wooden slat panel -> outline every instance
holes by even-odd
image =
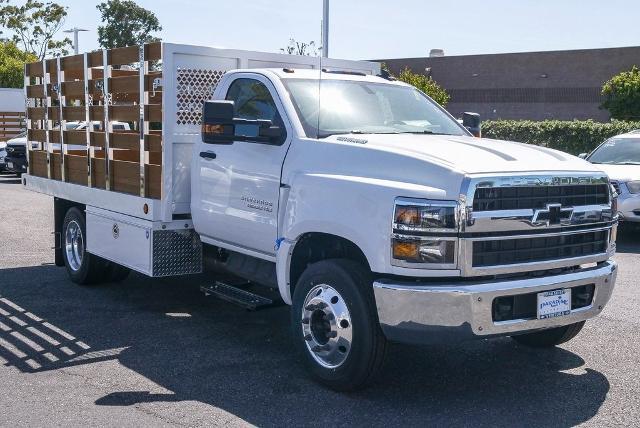
[[[15,129],[23,129],[24,125],[22,123],[18,122],[12,122],[2,123],[2,121],[0,118],[0,129],[14,130]]]
[[[30,98],[43,98],[44,96],[44,85],[30,85],[28,86],[27,87],[27,97]]]
[[[87,160],[87,156],[75,155],[67,155],[65,159],[67,170],[67,178],[69,182],[86,186],[88,182]]]
[[[109,65],[118,65],[136,63],[139,61],[139,46],[129,46],[131,47],[115,48],[110,50],[109,55]],[[161,59],[161,43],[154,43],[145,45],[145,59],[149,61],[157,60]]]
[[[23,123],[25,122],[25,118],[23,117],[12,117],[4,116],[0,114],[0,123]]]
[[[145,184],[146,194],[149,198],[156,199],[161,199],[162,177],[162,169],[160,165],[145,165]]]
[[[27,76],[34,77],[42,77],[43,75],[43,71],[42,62],[38,61],[40,62],[35,62],[26,64],[25,67],[25,72]]]
[[[0,130],[0,141],[3,141],[8,140],[14,138],[19,135],[20,135],[21,131],[17,132],[5,132]]]
[[[28,115],[29,119],[34,120],[44,120],[44,116],[45,110],[44,112],[44,107],[29,107],[28,110]]]
[[[105,162],[103,158],[94,158],[91,160],[92,164],[92,183],[95,188],[106,189],[105,180]]]
[[[115,191],[138,195],[140,194],[140,168],[137,162],[120,161],[115,160],[110,163],[112,174],[112,189]]]
[[[162,137],[160,133],[160,135],[154,134],[146,134],[145,137],[145,151],[162,152]]]
[[[139,93],[139,75],[131,75],[133,76],[121,77],[111,77],[109,85],[111,92],[118,93]],[[153,91],[153,82],[155,78],[162,78],[162,72],[153,72],[145,75],[145,91]],[[156,88],[156,92],[162,89],[162,85],[158,88]]]
[[[43,142],[46,140],[45,133],[46,131],[38,129],[32,129],[28,131],[28,136],[30,141],[34,141]]]
[[[61,175],[61,154],[59,153],[52,153],[51,156],[51,163],[52,171],[51,178],[55,180],[61,181],[62,180]]]
[[[134,105],[130,106],[112,105],[109,111],[110,119],[113,121],[137,121],[139,118],[139,107]]]
[[[84,81],[80,80],[78,81],[66,81],[62,83],[62,94],[68,97],[84,97]]]
[[[134,63],[139,61],[139,50],[138,46],[129,46],[131,47],[115,48],[110,50],[108,56],[110,66],[111,65],[118,65]]]
[[[145,111],[146,119],[151,122],[162,122],[162,105],[160,104],[148,104],[150,105],[145,105]]]
[[[36,176],[43,177],[48,177],[47,170],[47,156],[45,151],[35,150],[37,151],[30,151],[29,156],[30,161],[29,166],[31,173]]]
[[[110,137],[110,144],[111,148],[118,149],[130,149],[139,150],[140,144],[140,137],[139,133],[129,132],[113,132]]]
[[[72,71],[82,71],[84,67],[84,57],[83,53],[78,55],[68,56],[61,58],[61,67],[65,72]],[[96,51],[88,53],[88,63],[89,67],[98,67],[102,66],[102,51]]]
[[[138,163],[140,158],[139,151],[133,150],[119,150],[115,149],[113,153],[112,159],[116,160],[132,162]]]
[[[155,165],[161,165],[162,161],[162,152],[154,151],[150,151],[152,152],[148,152],[148,164]]]

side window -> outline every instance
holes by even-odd
[[[276,105],[267,87],[261,82],[255,79],[243,78],[235,80],[229,88],[226,96],[226,100],[230,100],[235,102],[235,116],[242,119],[259,120],[268,120],[272,121],[273,125],[278,126],[284,131],[284,124]],[[281,142],[282,144],[286,138],[284,135]]]

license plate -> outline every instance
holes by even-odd
[[[11,162],[7,162],[7,165],[8,169],[13,169],[13,163]]]
[[[537,294],[537,319],[546,319],[569,315],[571,311],[571,289],[558,289],[560,290],[555,290],[543,292]]]

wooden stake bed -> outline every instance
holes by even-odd
[[[28,107],[27,116],[28,139],[32,145],[28,152],[29,174],[35,176],[154,199],[162,199],[162,109],[162,71],[150,71],[150,67],[161,63],[162,58],[160,42],[140,47],[136,46],[99,51],[30,63],[25,66],[25,84]],[[130,131],[113,130],[113,121],[128,122]],[[82,130],[67,129],[68,121],[91,125]]]
[[[195,146],[201,139],[202,108],[205,101],[217,98],[224,99],[226,88],[217,86],[227,71],[239,69],[286,68],[318,69],[324,66],[338,70],[361,71],[371,75],[379,73],[379,64],[325,58],[321,65],[319,58],[168,43],[167,42],[99,51],[27,64],[25,68],[25,94],[28,100],[27,121],[29,139],[33,145],[28,152],[29,173],[23,178],[26,188],[90,206],[156,222],[168,223],[189,218],[191,211],[191,166]],[[91,123],[87,130],[66,129],[66,123]],[[131,130],[125,131],[113,129],[113,121],[128,122]]]

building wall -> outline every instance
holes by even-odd
[[[603,83],[619,72],[628,70],[634,65],[640,65],[640,47],[620,48],[481,55],[391,59],[377,60],[387,64],[391,72],[396,74],[406,67],[417,73],[429,74],[450,93],[451,100],[447,108],[454,116],[460,117],[463,111],[474,111],[480,113],[484,119],[530,119],[534,120],[553,119],[569,120],[573,119],[609,121],[609,113],[599,108],[603,100],[600,94]]]

